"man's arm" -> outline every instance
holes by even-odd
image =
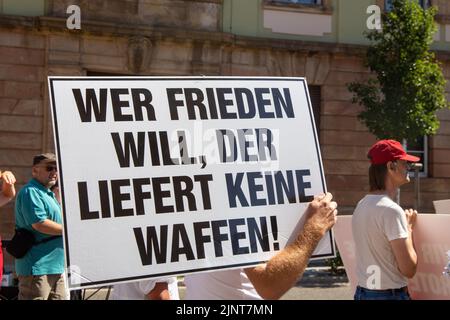
[[[62,225],[55,222],[49,219],[46,219],[42,221],[37,223],[32,224],[33,229],[37,230],[41,233],[51,235],[62,235]]]
[[[15,187],[14,185],[16,181],[15,177],[10,171],[6,171],[2,173],[0,173],[0,177],[2,181],[2,190],[0,196],[0,206],[4,205],[5,204],[15,197],[16,193]]]
[[[1,192],[0,195],[0,207],[6,204],[10,201],[11,201],[11,198],[7,197],[5,197]]]
[[[157,282],[152,290],[146,295],[149,300],[170,300],[170,295],[168,290],[168,286],[167,282]]]
[[[400,272],[407,278],[411,278],[415,275],[417,267],[417,255],[413,245],[412,235],[417,215],[417,211],[410,209],[405,211],[406,215],[408,224],[408,238],[403,238],[397,239],[390,241],[393,252]]]
[[[303,228],[300,232],[295,241],[287,246],[266,263],[252,268],[245,269],[246,274],[260,296],[265,299],[278,299],[295,285],[295,284],[302,275],[308,263],[310,257],[321,239],[325,234],[336,222],[337,208],[337,203],[331,201],[332,195],[328,192],[326,196],[316,197],[309,205],[306,212],[306,220]]]

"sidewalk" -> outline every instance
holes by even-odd
[[[297,285],[287,292],[282,298],[284,300],[353,300],[353,293],[346,275],[334,275],[330,273],[328,267],[315,266],[307,268],[301,280],[297,284]]]

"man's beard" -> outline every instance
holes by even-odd
[[[48,187],[46,188],[50,188],[49,189],[54,186],[57,182],[56,180],[52,180],[48,182],[46,186]]]

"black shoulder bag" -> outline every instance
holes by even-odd
[[[45,238],[40,241],[36,241],[33,233],[26,229],[20,228],[15,230],[15,233],[13,237],[6,246],[6,251],[15,258],[19,259],[26,255],[27,252],[35,245],[41,244],[60,237],[62,236],[53,236]]]

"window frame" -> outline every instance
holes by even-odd
[[[428,164],[429,162],[429,152],[428,135],[427,137],[426,135],[422,137],[423,141],[423,150],[414,150],[408,149],[408,146],[407,141],[405,138],[402,142],[403,147],[407,153],[415,153],[412,155],[418,154],[418,153],[422,155],[420,164],[421,162],[423,165],[423,171],[419,171],[419,177],[422,178],[428,178],[429,176]],[[410,171],[409,174],[410,177],[414,177],[414,171]]]
[[[420,5],[423,9],[427,9],[433,5],[431,0],[416,0],[414,1],[418,1]],[[387,9],[388,7],[388,1],[393,1],[391,0],[383,0],[383,8],[385,12],[387,12],[391,11]]]
[[[269,2],[274,2],[282,4],[295,5],[302,5],[317,6],[322,5],[323,0],[273,0]],[[294,2],[292,1],[310,1],[310,3]],[[314,3],[311,3],[312,2]]]

